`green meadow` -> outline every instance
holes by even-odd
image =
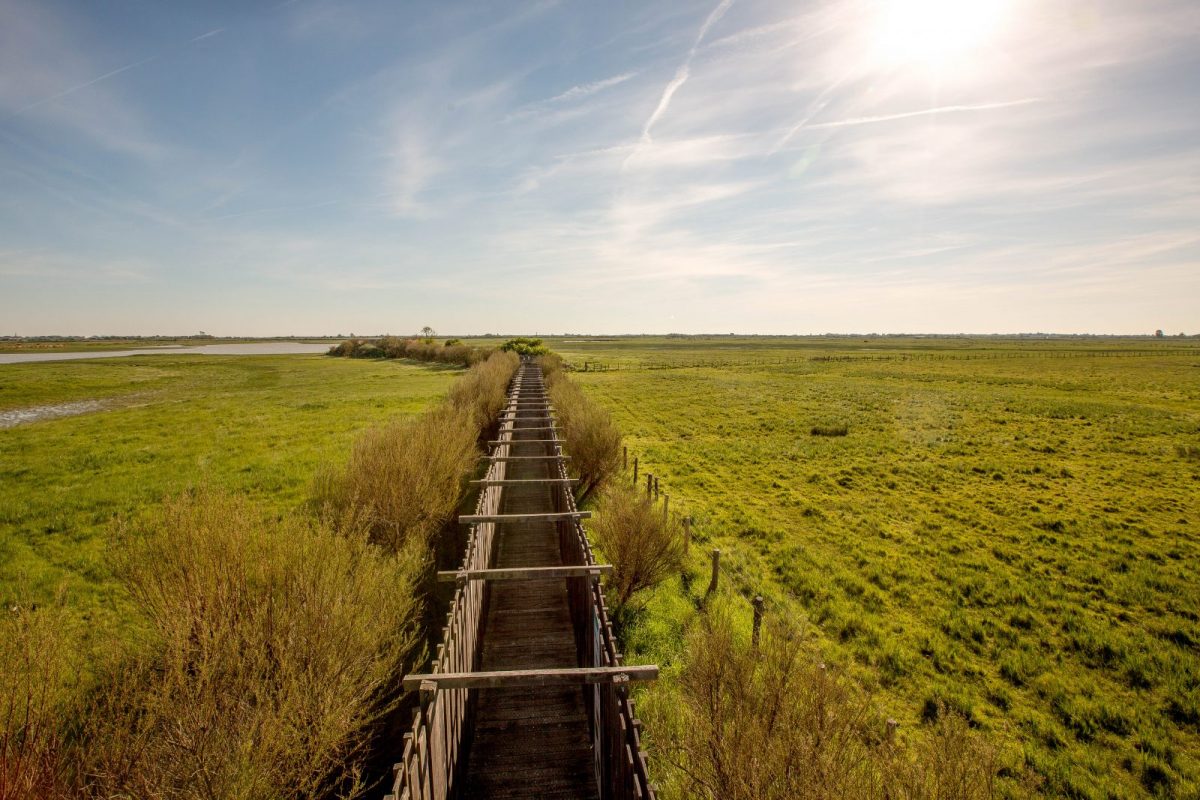
[[[280,514],[303,504],[319,465],[343,462],[357,433],[387,419],[414,414],[442,395],[461,370],[393,361],[361,361],[313,356],[156,356],[0,365],[0,411],[82,401],[100,401],[100,410],[0,429],[0,598],[4,603],[39,602],[64,592],[66,604],[102,629],[123,623],[131,615],[124,592],[111,577],[105,551],[113,521],[157,505],[165,496],[199,486],[225,489],[253,498],[261,507]]]
[[[707,586],[710,549],[721,548],[723,587],[749,598],[762,593],[769,609],[808,622],[824,659],[859,679],[903,729],[916,729],[952,708],[1004,746],[1006,791],[1016,794],[1032,779],[1037,796],[1079,798],[1200,797],[1200,350],[1193,340],[991,339],[640,337],[617,340],[562,339],[550,344],[579,370],[572,377],[613,413],[642,469],[658,477],[672,509],[696,518],[687,574],[659,586],[628,633],[630,658],[662,662],[666,677],[652,692],[669,692],[682,648],[682,630]]]

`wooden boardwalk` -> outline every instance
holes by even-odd
[[[434,798],[563,799],[652,798],[639,730],[628,695],[628,680],[656,676],[657,667],[624,667],[613,638],[598,580],[605,567],[594,562],[575,504],[539,366],[526,359],[515,376],[481,488],[477,514],[462,518],[473,525],[462,569],[438,576],[458,586],[432,672],[405,677],[405,686],[421,690],[421,703],[405,745],[390,799]],[[559,568],[559,577],[544,578],[546,568]]]
[[[582,685],[545,688],[532,695],[527,687],[493,689],[479,694],[462,798],[598,798]],[[568,602],[567,579],[497,582],[490,587],[480,668],[485,671],[577,667],[576,643]],[[563,566],[557,523],[538,520],[508,524],[498,530],[494,563],[497,568]],[[539,483],[509,486],[501,502],[502,514],[537,514],[554,508],[555,485]],[[515,431],[511,451],[518,456],[557,455],[562,447],[542,441],[545,431]],[[521,461],[509,466],[509,479],[557,478],[557,463],[545,461]],[[547,414],[545,405],[517,412],[518,427],[532,426]]]

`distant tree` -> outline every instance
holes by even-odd
[[[436,335],[436,331],[431,327],[427,325],[421,329],[420,334],[426,344],[431,344],[434,336]]]
[[[1155,331],[1155,337],[1158,338],[1163,338],[1164,336],[1164,331],[1161,329],[1159,329]]]

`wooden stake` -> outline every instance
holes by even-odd
[[[623,464],[622,469],[628,469],[628,451],[627,446],[623,446]]]
[[[720,549],[713,549],[711,554],[712,566],[711,580],[706,595],[711,594],[717,590],[718,586],[719,571],[720,565],[720,557],[721,553]]]
[[[887,740],[889,744],[894,744],[897,729],[899,725],[898,721],[892,718],[886,720]]]
[[[646,476],[646,485],[647,497],[650,498],[652,497],[653,486],[654,476],[648,473]]]
[[[664,524],[669,521],[669,494],[663,494],[663,516]]]
[[[764,598],[760,595],[753,598],[753,616],[752,647],[756,652],[759,647],[764,606]]]
[[[638,459],[635,455],[633,462],[633,485],[636,487],[638,483]]]
[[[659,486],[659,480],[657,476],[655,476],[654,481],[654,498],[657,499],[660,493]]]

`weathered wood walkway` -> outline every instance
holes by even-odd
[[[595,563],[577,511],[540,368],[526,359],[516,374],[483,480],[476,514],[460,518],[472,526],[463,567],[438,578],[457,582],[456,593],[432,672],[405,677],[405,685],[422,692],[412,731],[407,737],[390,799],[495,798],[581,799],[652,798],[637,721],[628,694],[628,681],[656,676],[657,667],[624,667],[616,647],[598,581],[607,567]]]

